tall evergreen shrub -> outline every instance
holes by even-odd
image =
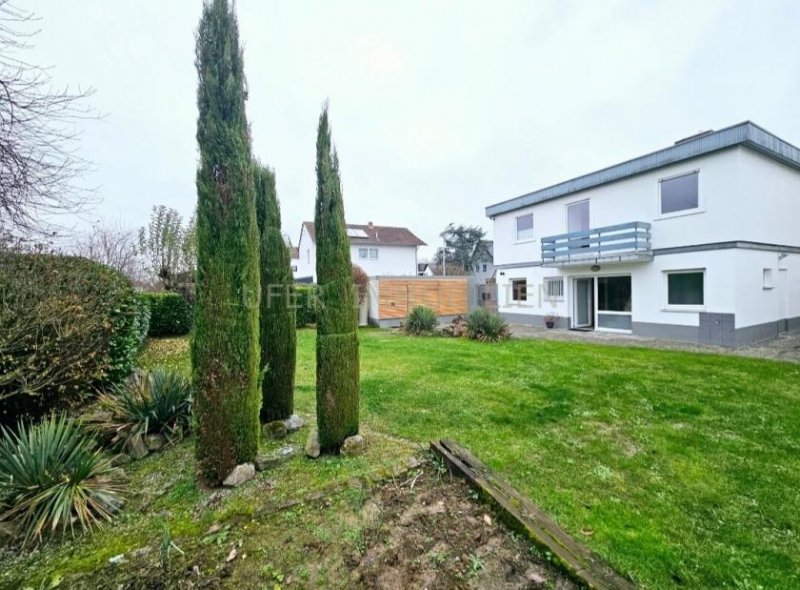
[[[258,381],[259,371],[258,317],[259,311],[259,244],[255,208],[253,172],[249,132],[245,111],[246,89],[236,16],[226,0],[212,0],[206,3],[196,35],[196,67],[199,81],[197,138],[201,161],[197,174],[197,277],[193,340],[191,350],[194,386],[196,392],[197,456],[201,473],[211,483],[218,483],[238,464],[255,459],[259,435],[259,412],[261,400]]]
[[[255,164],[255,182],[257,217],[260,236],[261,266],[260,346],[262,371],[266,370],[262,384],[261,422],[267,422],[289,418],[294,408],[294,386],[296,355],[295,309],[290,298],[293,282],[291,267],[291,253],[282,235],[279,202],[277,197],[274,172],[266,167]]]
[[[359,351],[356,300],[352,278],[349,240],[346,232],[338,156],[332,147],[327,104],[320,115],[317,142],[317,194],[315,212],[315,222],[317,250],[318,304],[316,357],[317,365],[317,418],[320,446],[323,451],[336,452],[345,438],[359,432]]]

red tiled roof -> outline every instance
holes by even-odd
[[[408,229],[404,227],[400,227],[369,225],[346,224],[348,229],[362,230],[367,236],[366,238],[350,237],[351,243],[356,244],[367,244],[401,246],[421,246],[427,244],[419,238]],[[315,241],[315,230],[313,222],[305,221],[303,225],[313,241]]]

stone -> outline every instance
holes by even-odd
[[[281,464],[281,458],[271,457],[265,457],[261,456],[256,458],[254,462],[255,470],[258,472],[266,471],[274,468]]]
[[[154,451],[158,451],[164,448],[167,442],[165,437],[160,434],[149,434],[144,437],[145,446],[146,444],[148,451],[152,452]]]
[[[117,565],[122,563],[125,561],[124,556],[124,554],[118,554],[120,555],[116,555],[109,558],[108,562],[113,565]]]
[[[417,457],[413,456],[409,456],[411,457],[406,458],[405,463],[406,467],[410,470],[418,468],[421,464],[421,463]]]
[[[285,460],[297,454],[297,448],[291,445],[287,445],[280,448],[278,452],[278,459]]]
[[[265,440],[276,440],[285,438],[288,432],[285,422],[281,420],[277,420],[264,424],[262,427],[262,434]]]
[[[361,517],[366,527],[372,527],[379,522],[382,512],[380,507],[374,500],[367,500],[364,505],[361,511]]]
[[[305,447],[305,453],[308,457],[316,459],[320,456],[321,451],[318,434],[317,430],[312,430],[309,434]]]
[[[286,428],[289,433],[295,432],[301,429],[305,424],[304,420],[296,414],[292,414],[291,416],[284,421]]]
[[[125,453],[120,453],[113,456],[111,460],[111,467],[118,467],[122,465],[126,464],[132,461],[131,456]]]
[[[147,455],[149,451],[141,435],[140,434],[136,434],[128,440],[126,447],[127,453],[135,460],[141,459]]]
[[[357,434],[357,435],[352,436],[345,439],[341,447],[341,454],[348,456],[355,456],[363,454],[366,449],[366,442],[362,435]]]
[[[245,463],[243,464],[237,465],[225,479],[222,485],[226,487],[236,487],[248,481],[252,480],[255,476],[255,467],[253,463]]]

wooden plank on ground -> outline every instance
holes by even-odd
[[[634,584],[621,576],[585,546],[574,539],[531,501],[523,496],[464,448],[452,441],[444,439],[430,442],[431,450],[445,461],[451,472],[466,479],[468,483],[496,507],[509,525],[525,535],[532,541],[557,557],[563,567],[580,583],[597,590],[634,590]]]

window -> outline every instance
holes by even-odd
[[[589,214],[589,200],[579,202],[567,205],[567,232],[585,231],[590,229]]]
[[[298,266],[296,265],[292,265],[291,267],[291,271],[293,272],[297,272]]]
[[[518,302],[523,302],[527,300],[527,283],[526,279],[513,279],[512,282],[512,300]]]
[[[377,260],[378,258],[378,249],[376,248],[369,248],[369,258],[372,260]]]
[[[618,276],[616,277],[598,277],[597,281],[598,297],[598,311],[623,312],[631,312],[631,276]]]
[[[546,277],[544,280],[544,287],[545,295],[548,300],[563,300],[564,294],[564,286],[563,277]]]
[[[531,213],[517,217],[516,218],[516,241],[528,240],[533,238],[533,214]]]
[[[763,281],[762,285],[765,290],[771,289],[774,287],[773,278],[772,268],[763,268]]]
[[[698,183],[699,173],[696,171],[691,173],[667,179],[660,180],[660,204],[661,214],[668,214],[695,209],[699,209],[699,196]]]
[[[482,272],[486,272],[487,270],[487,264],[483,264],[482,267]]]
[[[307,264],[309,264],[311,263],[310,258],[310,249],[307,249]]]
[[[700,306],[704,305],[704,271],[684,271],[667,273],[667,303],[671,306]]]
[[[358,251],[360,260],[361,259],[367,259],[368,255],[368,249],[366,248],[359,248]]]

